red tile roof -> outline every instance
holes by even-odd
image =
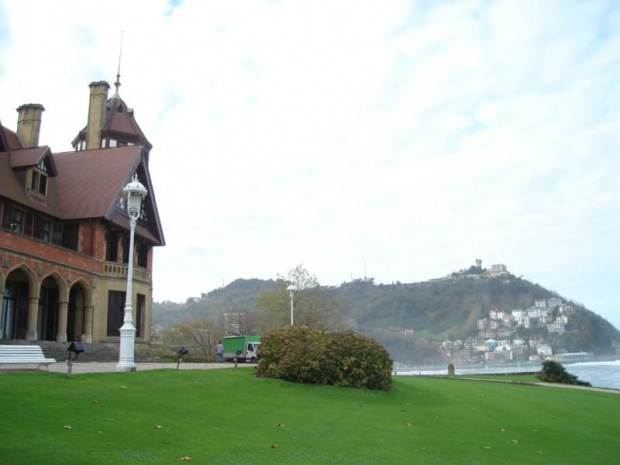
[[[3,128],[4,136],[5,136],[9,151],[10,150],[16,150],[24,148],[19,138],[16,133],[4,127]]]
[[[43,158],[51,153],[48,146],[40,146],[42,147],[37,147],[18,150],[11,150],[10,159],[11,167],[15,169],[20,168],[33,166],[37,166]]]
[[[142,160],[142,146],[127,146],[118,148],[67,152],[55,154],[54,158],[58,172],[56,180],[61,208],[62,218],[67,219],[96,218],[101,217],[109,219],[117,197],[131,177]]]
[[[137,123],[133,115],[133,111],[129,109],[123,100],[119,97],[113,97],[108,102],[108,108],[106,116],[106,120],[102,129],[103,131],[107,130],[126,134],[135,135],[142,139],[146,139],[141,129]]]
[[[101,129],[101,134],[102,138],[110,138],[145,146],[149,150],[153,147],[145,136],[134,117],[133,110],[129,109],[124,101],[117,95],[107,100],[106,118]],[[72,141],[72,145],[76,146],[79,140],[85,140],[86,136],[87,127],[84,127]]]

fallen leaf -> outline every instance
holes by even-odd
[[[515,443],[519,443],[519,440],[513,439],[512,442]]]
[[[124,388],[123,389],[127,387],[128,386],[122,385],[121,384],[120,388]]]
[[[502,428],[501,427],[500,432],[506,432],[506,429]]]
[[[65,429],[69,430],[73,428],[72,427],[68,425],[65,425],[64,428]]]
[[[98,434],[103,434],[103,432],[102,431],[98,431]]]
[[[409,427],[413,426],[412,425],[410,422],[406,422],[406,426]]]
[[[180,461],[191,461],[192,459],[192,458],[188,456],[184,456],[180,458]]]
[[[96,400],[93,400],[92,402],[93,404],[97,404],[100,402]]]
[[[161,425],[157,425],[156,428],[157,429],[162,429],[162,426]]]

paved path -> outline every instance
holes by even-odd
[[[112,372],[117,372],[117,362],[91,362],[83,363],[74,361],[72,370],[73,374]],[[186,363],[182,362],[179,366],[179,370],[212,369],[217,369],[234,368],[234,364],[230,363]],[[136,371],[163,369],[177,370],[177,363],[167,363],[149,362],[147,363],[136,363]],[[36,365],[30,364],[21,365],[17,364],[15,365],[6,365],[0,366],[0,371],[8,372],[12,371],[21,370],[36,371]],[[68,368],[66,361],[49,364],[49,372],[66,373]],[[238,367],[246,367],[255,366],[255,364],[239,364]],[[44,367],[40,367],[39,371],[46,371]]]
[[[538,386],[553,388],[559,388],[583,390],[590,391],[601,392],[620,395],[620,390],[611,388],[604,388],[592,386],[586,386],[566,384],[561,383],[543,382],[515,381],[509,380],[477,378],[459,377],[449,378],[459,380],[485,382],[505,384],[514,384]]]

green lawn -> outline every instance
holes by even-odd
[[[252,368],[216,370],[170,370],[66,376],[52,373],[0,373],[0,464],[21,465],[84,463],[89,464],[174,464],[189,456],[195,464],[223,465],[246,464],[528,464],[618,464],[620,428],[620,396],[604,393],[435,378],[396,377],[390,393],[298,384],[254,377]]]

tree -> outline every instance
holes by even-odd
[[[257,334],[258,329],[256,312],[251,312],[244,308],[229,308],[224,313],[224,328],[226,336],[238,336],[252,334]]]
[[[303,266],[303,264],[300,264],[288,272],[287,276],[285,277],[278,275],[278,279],[286,282],[290,285],[296,286],[297,290],[301,290],[314,288],[321,286],[316,276],[309,273]]]
[[[543,363],[541,372],[538,374],[538,378],[543,381],[567,384],[572,384],[586,386],[591,386],[589,382],[580,381],[577,376],[571,374],[566,371],[562,364],[552,360],[548,360]]]
[[[274,291],[261,292],[256,303],[257,308],[258,326],[261,334],[265,335],[275,330],[290,324],[290,296],[287,287],[292,284],[296,286],[298,290],[294,292],[294,326],[306,326],[313,329],[326,330],[335,330],[340,326],[342,305],[340,300],[332,290],[320,286],[316,277],[308,272],[301,264],[288,273],[288,279],[284,280],[280,277],[281,287]]]
[[[157,337],[155,345],[159,346],[159,351],[162,355],[175,356],[178,351],[181,347],[188,347],[190,351],[189,357],[195,357],[210,358],[214,356],[215,352],[215,346],[219,340],[223,337],[223,331],[210,318],[199,318],[179,323],[173,324],[160,332]]]

